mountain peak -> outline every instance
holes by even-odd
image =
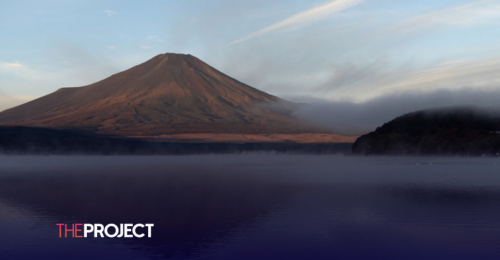
[[[154,60],[158,60],[164,62],[165,62],[169,60],[184,60],[193,58],[195,56],[189,55],[191,54],[173,53],[163,53],[165,54],[160,54],[152,58]]]
[[[165,53],[156,56],[146,62],[88,86],[73,88],[64,88],[46,96],[0,113],[0,124],[88,129],[101,133],[131,136],[148,136],[181,133],[287,133],[297,132],[303,125],[289,115],[294,108],[295,104],[278,98],[244,84],[226,75],[193,56],[188,54]]]
[[[217,73],[215,74],[221,73],[216,70],[204,62],[192,55],[188,54],[168,53],[164,53],[156,56],[144,63],[138,66],[143,67],[149,67],[146,72],[149,74],[156,70],[160,73],[169,73],[168,75],[172,78],[176,78],[190,72],[189,70],[212,74]]]

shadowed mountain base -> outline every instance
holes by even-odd
[[[279,142],[257,143],[227,143],[217,142],[195,143],[165,142],[152,142],[144,140],[100,135],[78,130],[64,130],[44,128],[16,127],[0,127],[0,154],[75,155],[83,154],[88,155],[169,155],[192,154],[223,153],[264,152],[293,153],[328,154],[343,153],[349,151],[351,143],[301,143]]]

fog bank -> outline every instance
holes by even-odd
[[[304,97],[289,97],[288,99],[298,102],[308,103],[295,112],[295,116],[310,123],[329,128],[338,134],[353,135],[358,135],[367,133],[401,115],[418,110],[443,107],[458,106],[470,106],[488,107],[500,111],[499,101],[500,99],[500,91],[489,91],[459,90],[458,91],[442,90],[428,93],[410,92],[399,94],[386,95],[363,103],[356,103],[345,101],[333,101]]]

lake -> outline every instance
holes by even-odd
[[[167,156],[108,156],[0,156],[0,259],[279,259],[500,259],[500,158],[406,157],[367,157],[256,154],[237,155]],[[152,238],[60,238],[57,223],[154,223]]]

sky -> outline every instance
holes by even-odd
[[[347,121],[335,121],[335,117],[342,117],[337,111],[357,110],[360,117],[369,109],[376,125],[389,119],[386,107],[392,107],[391,114],[401,114],[417,109],[456,104],[495,105],[497,100],[492,99],[500,89],[500,0],[419,0],[325,0],[213,0],[209,1],[193,0],[145,0],[141,1],[113,0],[1,0],[0,5],[0,110],[15,106],[65,87],[74,87],[87,85],[146,61],[156,55],[168,52],[192,54],[225,73],[245,83],[274,95],[294,101],[311,103],[310,108],[300,114],[309,119],[308,111],[316,115],[323,111],[320,121],[328,120],[352,128]]]

